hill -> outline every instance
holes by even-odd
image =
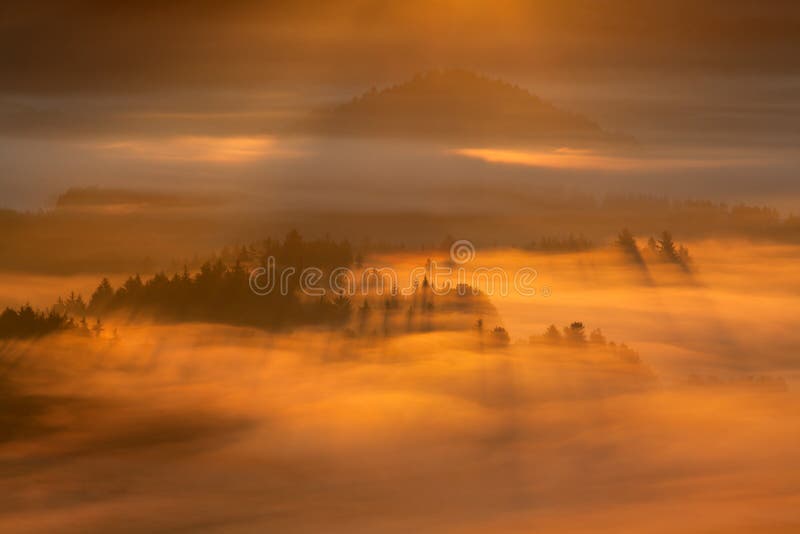
[[[631,142],[627,138],[607,132],[586,117],[557,108],[518,86],[463,70],[443,70],[419,74],[409,81],[380,90],[372,89],[348,102],[317,114],[313,122],[316,134],[356,137],[384,137],[492,144],[538,144],[562,146],[580,146]]]

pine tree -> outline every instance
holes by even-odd
[[[674,241],[673,241],[671,233],[664,231],[661,236],[661,238],[658,242],[658,251],[663,258],[668,261],[675,261],[678,259],[678,255]]]

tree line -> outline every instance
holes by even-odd
[[[37,310],[27,304],[17,309],[7,308],[0,314],[0,339],[22,339],[35,338],[62,331],[72,331],[80,335],[89,336],[99,336],[103,330],[102,322],[99,318],[90,326],[85,316],[78,319],[73,318],[65,312],[61,311],[55,306],[47,310]]]
[[[40,336],[62,330],[74,330],[81,333],[98,334],[103,330],[102,318],[112,314],[126,315],[131,318],[141,315],[148,315],[164,321],[205,321],[273,328],[305,324],[340,324],[349,318],[351,305],[349,299],[335,297],[312,300],[298,298],[298,277],[293,277],[287,294],[277,291],[265,296],[254,295],[249,286],[249,268],[267,263],[267,258],[275,257],[279,271],[293,267],[298,273],[308,265],[328,270],[351,265],[353,261],[352,248],[346,241],[337,242],[327,239],[305,241],[297,231],[290,231],[283,240],[268,239],[239,251],[238,257],[231,263],[224,262],[220,257],[204,262],[196,273],[191,273],[187,267],[169,276],[162,271],[145,280],[139,274],[128,277],[119,287],[113,287],[108,278],[103,278],[87,301],[73,292],[67,298],[60,298],[50,309],[36,310],[27,304],[18,310],[7,308],[0,316],[0,338],[23,338]],[[96,318],[90,327],[86,317]]]
[[[623,362],[631,364],[641,364],[641,359],[639,354],[624,343],[619,344],[608,340],[599,328],[594,329],[588,333],[583,322],[576,321],[569,324],[560,329],[552,323],[541,336],[532,336],[529,340],[530,344],[542,343],[552,345],[559,345],[583,348],[602,348],[611,352],[620,358]]]
[[[688,248],[682,244],[676,244],[670,231],[663,231],[658,238],[652,236],[648,238],[646,248],[640,249],[634,236],[628,229],[624,229],[619,233],[615,243],[623,252],[627,256],[636,263],[644,265],[646,256],[655,260],[678,265],[687,272],[690,267],[691,259]]]
[[[269,258],[275,258],[278,275],[287,268],[300,272],[306,267],[312,266],[326,271],[351,265],[353,261],[352,250],[348,242],[335,242],[329,239],[306,241],[295,231],[290,231],[283,240],[264,240],[258,246],[242,247],[232,263],[227,263],[220,257],[203,263],[198,272],[191,274],[187,268],[170,276],[161,271],[145,281],[138,275],[129,277],[121,286],[114,288],[108,279],[102,279],[86,305],[86,313],[97,316],[113,313],[123,313],[133,316],[147,314],[166,321],[197,321],[220,322],[269,328],[306,324],[332,324],[344,322],[350,314],[349,303],[335,297],[316,300],[302,299],[298,294],[299,277],[289,277],[288,292],[274,291],[266,295],[258,295],[252,292],[249,285],[250,268],[258,265],[266,266]]]

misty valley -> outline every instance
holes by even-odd
[[[800,3],[787,0],[557,0],[228,0],[224,2],[76,0],[28,0],[0,5],[0,533],[7,534],[263,534],[797,534],[800,530],[800,98]]]
[[[457,532],[521,528],[532,523],[579,533],[602,521],[612,531],[662,513],[663,532],[673,532],[681,520],[672,513],[691,494],[694,506],[722,510],[730,501],[746,503],[793,482],[784,466],[796,462],[796,354],[800,338],[783,310],[798,306],[796,265],[800,249],[781,229],[785,221],[743,224],[696,226],[686,241],[667,231],[638,235],[626,228],[609,234],[508,235],[506,243],[472,249],[467,259],[450,254],[453,238],[433,230],[392,243],[352,235],[308,237],[298,232],[203,251],[205,235],[195,229],[196,250],[179,269],[176,258],[157,259],[158,242],[129,243],[128,258],[151,256],[151,272],[97,271],[88,266],[60,274],[47,264],[0,275],[2,299],[13,303],[0,316],[3,422],[0,446],[9,511],[1,521],[10,530],[61,530],[69,523],[125,531],[166,530],[189,525],[220,531],[275,528],[281,531],[406,531],[446,523]],[[269,260],[286,292],[253,293],[249,276]],[[535,269],[529,288],[502,287],[491,275],[524,268]],[[100,244],[129,214],[92,211],[88,216],[109,220],[91,230]],[[307,287],[294,273],[312,265],[325,275]],[[792,505],[770,501],[769,512],[790,521]],[[703,523],[711,527],[727,522],[727,514],[705,513]],[[432,262],[451,268],[449,279],[433,277]],[[235,504],[215,505],[221,493],[238,495]],[[32,492],[10,492],[23,480]],[[459,274],[477,287],[455,285]],[[330,277],[336,268],[351,278]]]

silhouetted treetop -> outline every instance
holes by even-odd
[[[541,336],[531,336],[529,340],[531,344],[542,344],[578,348],[582,350],[600,349],[613,354],[623,362],[629,364],[641,364],[641,359],[638,353],[623,343],[619,344],[608,340],[599,328],[593,329],[587,340],[585,325],[581,322],[574,322],[560,330],[554,325],[550,325]]]
[[[87,308],[92,315],[101,316],[108,313],[119,313],[131,315],[148,314],[163,320],[178,321],[209,321],[273,328],[297,324],[335,323],[346,320],[351,308],[336,296],[315,301],[298,297],[298,274],[304,267],[315,267],[328,270],[348,266],[352,263],[352,253],[349,243],[326,240],[305,241],[297,231],[290,231],[283,241],[269,239],[257,244],[223,252],[222,256],[232,255],[237,258],[231,263],[227,263],[220,257],[207,261],[192,275],[187,269],[169,276],[162,271],[145,280],[138,274],[130,277],[116,290],[105,277],[93,293]],[[266,295],[256,295],[249,286],[251,267],[268,265],[274,270],[268,272],[276,286]],[[282,273],[288,269],[294,269],[295,276],[291,277],[286,291],[282,291],[279,282]]]
[[[47,311],[35,310],[29,305],[25,305],[16,310],[7,307],[0,315],[0,339],[23,338],[39,337],[59,331],[74,328],[75,324],[71,318],[64,314],[58,312],[54,309]]]

